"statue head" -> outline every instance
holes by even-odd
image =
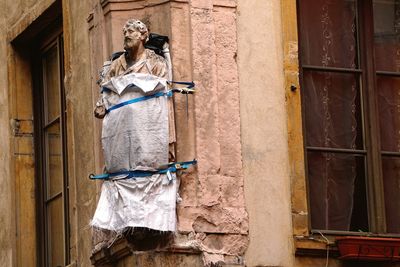
[[[140,45],[144,46],[144,45],[148,39],[149,34],[148,31],[147,27],[144,23],[139,20],[135,19],[129,19],[125,24],[123,27],[124,43],[124,49],[127,50],[138,48]]]

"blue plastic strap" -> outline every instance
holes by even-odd
[[[98,175],[90,174],[89,177],[91,179],[109,179],[110,177],[111,176],[107,173],[105,173],[103,174]]]
[[[159,92],[155,94],[141,97],[136,98],[126,101],[120,103],[115,105],[105,111],[108,113],[113,110],[120,108],[124,106],[142,101],[148,100],[154,98],[164,96],[170,97],[172,96],[172,92],[170,91],[166,92]]]
[[[168,168],[155,171],[138,171],[140,170],[132,171],[124,171],[112,173],[106,173],[98,175],[94,175],[94,174],[89,175],[89,178],[93,180],[106,180],[111,178],[114,177],[122,175],[128,175],[122,179],[136,178],[140,178],[147,177],[151,176],[155,174],[165,174],[169,172],[174,172],[174,173],[181,169],[188,169],[190,166],[198,164],[196,160],[192,160],[194,161],[178,162],[168,164]]]
[[[194,82],[193,81],[191,82],[184,82],[172,81],[168,81],[168,83],[173,84],[187,85],[187,88],[194,88],[195,86]]]
[[[190,161],[180,162],[174,162],[169,164],[168,166],[171,167],[173,166],[179,169],[186,169],[193,165],[196,165],[197,164],[197,160],[193,159],[195,160]]]
[[[123,171],[119,172],[111,173],[107,173],[96,175],[92,174],[88,177],[91,179],[96,180],[98,179],[101,180],[106,180],[111,178],[114,177],[122,175],[128,175],[123,179],[132,178],[136,178],[152,176],[153,175],[159,173],[158,171]]]

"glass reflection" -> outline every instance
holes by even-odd
[[[307,146],[324,147],[354,149],[363,149],[363,127],[361,117],[361,109],[359,87],[357,75],[352,74],[304,71],[304,82],[303,95],[305,103],[306,142]]]
[[[361,231],[368,231],[368,219],[366,195],[365,170],[365,160],[363,156],[359,155],[355,155],[332,153],[308,152],[307,162],[308,164],[309,192],[311,211],[311,220],[312,228],[322,230]]]
[[[357,43],[356,2],[347,0],[304,0],[299,2],[300,31],[301,31],[300,37],[301,47],[302,64],[329,67],[354,68],[358,67]]]
[[[56,194],[62,191],[62,183],[63,179],[62,166],[62,146],[60,132],[60,123],[55,123],[45,130],[46,143],[47,149],[47,166],[48,174],[47,178],[48,198],[52,197]]]
[[[375,64],[377,71],[385,71],[400,72],[400,1],[396,0],[373,0],[374,33]]]

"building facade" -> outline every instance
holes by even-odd
[[[0,176],[0,266],[278,266],[293,267],[344,266],[397,266],[398,248],[387,243],[400,232],[399,165],[398,90],[400,34],[398,30],[399,4],[397,0],[335,1],[321,0],[86,0],[0,0],[0,57],[3,63],[0,67]],[[145,22],[152,32],[169,36],[174,80],[196,82],[197,93],[193,96],[174,95],[174,107],[176,139],[175,150],[177,161],[197,159],[197,166],[181,173],[179,193],[182,199],[177,206],[178,229],[174,234],[141,237],[131,233],[121,236],[96,231],[89,226],[99,198],[101,183],[88,178],[91,173],[102,173],[103,167],[101,144],[101,122],[92,115],[99,94],[98,71],[112,53],[123,49],[122,27],[128,18],[137,18]],[[378,236],[390,251],[381,257],[386,261],[348,261],[340,257],[337,240],[344,236],[365,237],[364,244]]]

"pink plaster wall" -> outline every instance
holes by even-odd
[[[184,184],[182,192],[197,199],[194,203],[183,203],[178,207],[179,221],[179,231],[201,233],[197,235],[203,250],[210,253],[236,255],[242,255],[247,247],[248,221],[244,203],[240,135],[239,90],[236,57],[237,46],[236,35],[236,8],[222,3],[218,6],[212,1],[193,1],[190,7],[190,21],[191,51],[193,79],[197,86],[198,92],[195,97],[194,113],[195,147],[195,153],[199,163],[191,183]],[[182,194],[183,198],[187,198],[186,194]]]

